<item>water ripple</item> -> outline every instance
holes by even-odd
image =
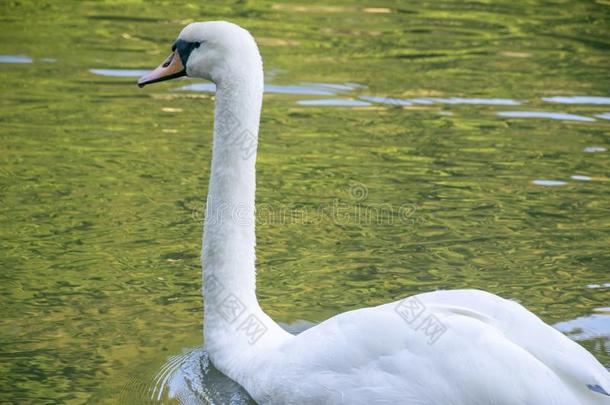
[[[114,77],[139,77],[144,75],[150,72],[150,70],[132,69],[90,69],[89,71],[94,74],[103,76]]]
[[[347,106],[351,107],[360,106],[370,106],[371,104],[365,101],[350,99],[317,99],[313,100],[300,100],[296,103],[300,105],[317,106]]]
[[[501,111],[496,113],[498,116],[510,118],[538,118],[560,120],[576,121],[587,122],[592,122],[596,120],[589,117],[572,114],[565,113],[534,111]]]
[[[335,91],[330,90],[330,87],[327,89],[316,87],[293,85],[272,85],[266,84],[264,88],[265,93],[278,94],[307,95],[336,95]],[[209,92],[215,92],[216,88],[213,83],[194,83],[174,89],[176,91],[186,91]]]
[[[33,59],[29,57],[24,56],[10,55],[0,55],[0,63],[6,63],[19,64],[32,63]]]
[[[170,357],[157,375],[149,391],[150,399],[156,401],[164,403],[166,399],[175,400],[182,404],[195,404],[200,403],[242,405],[254,403],[243,388],[214,368],[209,359],[207,352],[201,348],[196,348],[187,351],[183,354]]]
[[[519,105],[522,103],[516,100],[497,98],[470,98],[453,97],[449,98],[432,98],[428,99],[435,103],[450,104],[460,104],[483,105]]]
[[[583,152],[590,153],[598,153],[605,152],[607,149],[605,147],[595,146],[588,146],[583,149]]]
[[[336,91],[331,90],[330,87],[326,88],[326,89],[318,87],[312,86],[286,85],[265,85],[265,92],[268,93],[284,94],[307,95],[335,95]]]
[[[606,120],[610,120],[610,112],[606,112],[601,114],[595,115],[595,117]]]
[[[410,105],[414,104],[425,105],[439,104],[458,105],[464,104],[465,105],[519,105],[523,103],[514,99],[494,98],[471,98],[457,97],[441,98],[435,97],[413,98],[402,99],[398,98],[374,96],[361,96],[360,99],[384,104],[399,105]]]
[[[579,317],[575,319],[557,323],[553,327],[566,334],[571,338],[575,340],[585,340],[597,338],[602,338],[607,339],[610,334],[610,315],[607,313],[597,313],[586,316]]]
[[[360,99],[366,101],[385,104],[394,105],[404,106],[408,106],[413,104],[412,102],[404,99],[394,98],[390,98],[374,96],[361,96]]]
[[[604,105],[610,105],[610,97],[583,96],[573,96],[567,97],[558,96],[554,97],[543,97],[542,100],[549,102],[565,104],[581,104]]]
[[[561,186],[567,184],[565,181],[557,180],[535,179],[537,180],[532,181],[533,184],[545,186]]]

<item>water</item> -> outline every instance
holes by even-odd
[[[264,309],[278,322],[308,326],[340,312],[439,288],[482,288],[518,301],[587,347],[605,366],[610,366],[608,325],[610,216],[609,191],[610,106],[608,21],[610,10],[603,2],[492,2],[433,1],[409,4],[382,0],[365,4],[352,1],[330,6],[322,3],[222,2],[4,2],[0,7],[0,203],[0,323],[0,403],[134,403],[178,393],[186,380],[191,388],[185,397],[243,403],[247,397],[206,363],[202,343],[202,307],[199,257],[202,211],[209,175],[213,86],[197,80],[179,80],[137,89],[134,77],[161,63],[181,27],[192,20],[230,19],[249,28],[258,39],[265,62],[267,89],[261,128],[257,197],[261,216],[257,227],[258,295]],[[347,207],[347,216],[329,215],[336,206]]]

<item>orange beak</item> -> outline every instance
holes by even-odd
[[[159,82],[172,79],[183,76],[186,76],[186,70],[178,53],[174,51],[163,63],[154,70],[138,79],[138,86],[143,87],[148,84]]]

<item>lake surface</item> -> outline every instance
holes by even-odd
[[[257,226],[258,294],[262,307],[276,320],[298,331],[340,312],[437,289],[480,288],[516,300],[588,348],[604,364],[610,367],[610,40],[610,3],[604,1],[463,2],[457,1],[303,3],[257,2],[138,2],[7,1],[0,4],[0,299],[0,403],[140,403],[180,396],[187,402],[211,399],[218,403],[246,403],[248,397],[209,365],[202,350],[202,310],[200,260],[202,212],[209,175],[214,85],[187,78],[138,89],[135,78],[162,62],[181,27],[194,20],[229,19],[249,29],[258,40],[265,63],[266,85],[257,168],[259,218]]]

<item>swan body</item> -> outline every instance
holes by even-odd
[[[286,332],[261,310],[255,295],[255,165],[263,87],[262,63],[255,41],[246,30],[227,22],[192,23],[184,28],[174,46],[172,55],[156,70],[140,79],[139,86],[184,75],[205,78],[217,84],[213,152],[202,248],[205,311],[204,324],[205,347],[214,365],[223,373],[240,384],[258,403],[265,404],[540,404],[610,404],[610,374],[591,354],[515,302],[479,290],[458,290],[429,292],[387,304],[343,313],[327,320],[295,336]]]

